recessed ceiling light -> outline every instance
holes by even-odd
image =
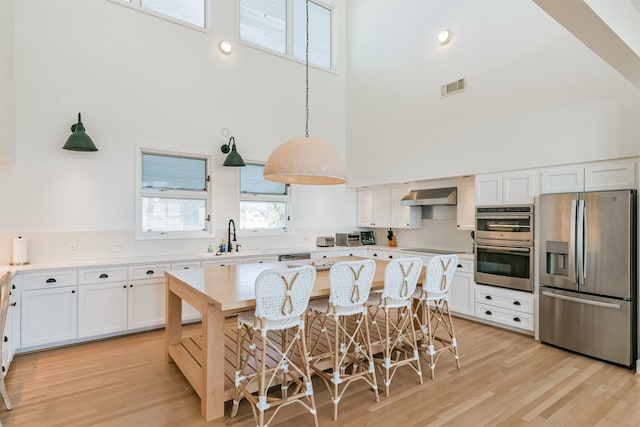
[[[445,45],[450,41],[452,37],[452,33],[449,29],[444,29],[438,33],[438,40],[441,45]]]

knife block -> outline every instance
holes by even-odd
[[[388,246],[391,247],[397,247],[397,242],[396,237],[395,235],[390,238],[392,239],[388,239]]]

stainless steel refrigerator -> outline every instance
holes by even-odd
[[[637,239],[637,190],[610,191],[558,194],[544,194],[540,196],[538,209],[540,237],[539,252],[539,336],[541,341],[573,351],[626,366],[634,366],[636,357]]]

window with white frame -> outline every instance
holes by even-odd
[[[210,215],[211,199],[209,171],[209,156],[197,155],[142,149],[138,151],[136,182],[136,238],[172,238],[211,237]]]
[[[132,8],[174,21],[187,24],[202,29],[207,28],[207,20],[206,18],[209,5],[209,0],[110,0],[113,2],[127,5]]]
[[[289,186],[286,184],[268,181],[263,178],[264,165],[248,164],[240,170],[240,203],[239,230],[246,232],[283,232],[288,231],[289,217]]]
[[[248,43],[299,59],[305,60],[306,52],[306,0],[240,0],[240,39]],[[318,2],[309,0],[309,63],[331,69],[331,44],[332,10],[328,7]]]

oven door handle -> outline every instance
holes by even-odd
[[[500,227],[505,228],[505,227],[514,228],[530,228],[532,227],[528,225],[512,224],[487,224],[487,227],[496,228]]]
[[[530,253],[531,248],[514,247],[496,246],[476,245],[477,250],[478,249],[486,249],[491,251],[508,253],[509,252],[513,252]]]
[[[491,219],[495,220],[516,219],[526,219],[531,220],[531,216],[529,215],[511,215],[497,216],[494,214],[484,214],[478,213],[477,216],[480,219],[485,219],[483,220]]]

